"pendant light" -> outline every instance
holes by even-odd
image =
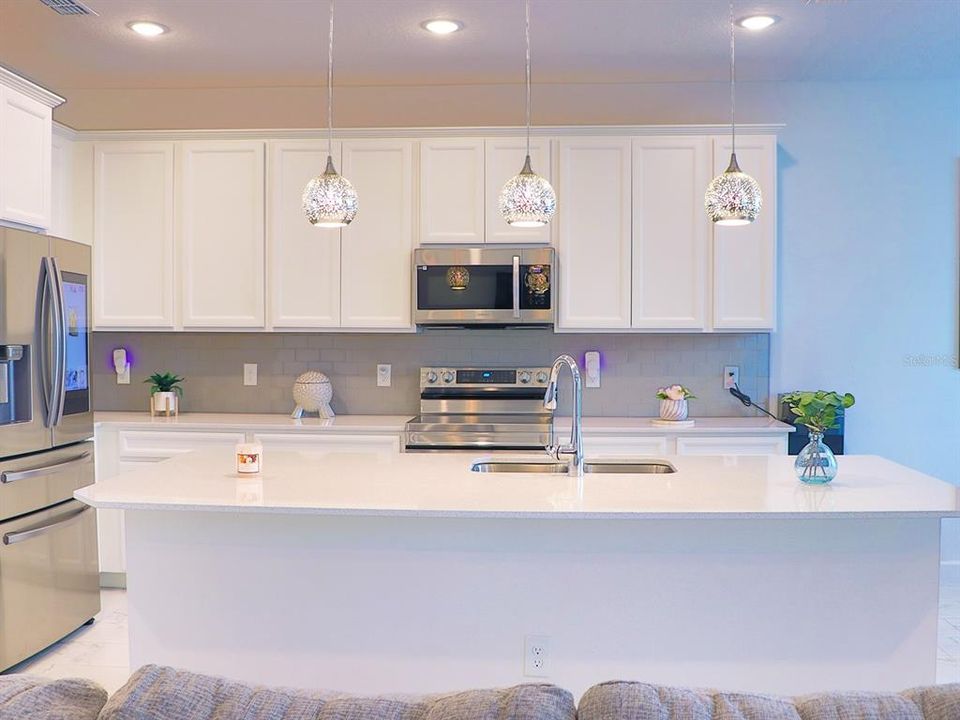
[[[314,226],[324,228],[338,228],[348,226],[356,215],[358,208],[358,197],[351,183],[336,171],[332,158],[333,118],[332,112],[333,78],[334,0],[330,0],[330,14],[329,25],[327,102],[328,126],[328,153],[325,171],[308,182],[303,193],[302,206],[308,220]]]
[[[526,76],[526,154],[524,164],[519,174],[508,180],[503,187],[499,196],[499,210],[508,224],[520,228],[530,228],[542,226],[549,222],[556,210],[556,195],[550,183],[532,170],[530,156],[531,112],[531,62],[530,39],[530,1],[525,0]]]
[[[731,113],[731,156],[728,168],[712,180],[707,189],[705,196],[705,206],[707,214],[715,224],[723,226],[737,226],[752,223],[759,214],[762,204],[762,196],[760,187],[756,180],[741,171],[736,158],[735,99],[735,28],[733,13],[733,4],[731,1],[729,22],[730,32],[730,91]]]

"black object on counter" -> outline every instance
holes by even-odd
[[[796,416],[791,412],[789,407],[783,400],[784,394],[780,394],[778,398],[781,416],[779,419],[783,422],[794,425],[797,430],[788,436],[788,454],[796,456],[809,441],[809,430],[806,426],[795,423]],[[844,437],[845,415],[843,409],[839,409],[837,413],[837,427],[825,431],[823,441],[836,455],[842,455],[844,447]]]

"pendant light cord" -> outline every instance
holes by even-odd
[[[735,102],[735,28],[733,2],[729,2],[730,53],[730,93],[731,115],[731,124],[732,154],[735,154],[736,135],[735,126],[736,100]]]
[[[526,99],[526,154],[529,158],[530,152],[531,118],[531,61],[530,38],[530,0],[525,0],[525,40],[526,44],[525,67]]]
[[[333,76],[333,53],[334,31],[334,0],[330,0],[329,25],[328,60],[328,101],[327,105],[328,123],[328,157],[332,157],[332,142],[333,134],[332,129],[333,107],[333,90],[332,86]]]

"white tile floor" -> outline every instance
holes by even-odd
[[[71,677],[84,677],[98,682],[112,693],[122,686],[130,674],[128,654],[126,591],[106,589],[101,592],[102,610],[94,624],[79,629],[63,640],[8,671],[12,673],[28,673],[52,678]],[[940,615],[937,666],[937,679],[939,683],[960,682],[960,564],[944,566],[941,581]]]

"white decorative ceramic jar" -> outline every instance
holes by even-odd
[[[659,408],[660,418],[664,420],[673,421],[685,421],[688,416],[688,400],[685,398],[679,400],[661,399]]]
[[[292,418],[300,418],[304,412],[311,413],[317,413],[320,418],[333,418],[335,414],[330,405],[333,395],[331,380],[324,373],[317,371],[307,371],[300,375],[296,380],[293,387],[293,396],[296,406],[292,414]]]

